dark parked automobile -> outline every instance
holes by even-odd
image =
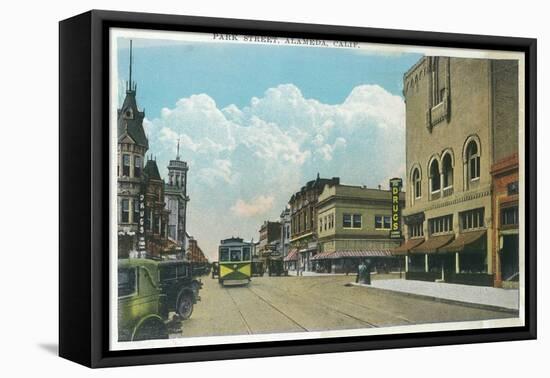
[[[178,261],[163,261],[158,263],[160,285],[161,291],[165,295],[164,302],[165,308],[164,310],[167,314],[173,311],[178,315],[181,320],[189,319],[193,311],[194,304],[200,300],[199,291],[202,287],[202,283],[196,274],[198,272],[193,268],[193,264],[186,261],[176,260]]]
[[[265,271],[264,263],[261,261],[252,261],[252,276],[258,276],[260,277],[264,275]]]
[[[268,272],[269,276],[288,276],[288,270],[284,269],[283,259],[268,259],[267,262],[268,268]]]
[[[210,272],[211,267],[209,263],[207,262],[192,262],[191,265],[192,270],[192,274],[194,277],[198,277],[208,275]]]

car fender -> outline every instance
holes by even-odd
[[[165,324],[163,320],[159,315],[155,314],[150,314],[140,319],[140,320],[133,329],[131,341],[132,340],[134,339],[136,333],[143,324],[147,321],[153,320],[157,321],[161,324],[163,325]]]

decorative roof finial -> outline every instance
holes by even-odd
[[[177,147],[177,151],[176,160],[178,160],[179,162],[180,158],[179,154],[180,144],[180,138],[178,137]]]
[[[130,41],[130,50],[129,69],[129,78],[127,88],[128,91],[132,91],[133,90],[132,77],[132,45],[133,41],[131,39]]]

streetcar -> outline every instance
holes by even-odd
[[[233,237],[227,239],[221,240],[219,248],[218,263],[218,280],[221,285],[230,284],[247,284],[251,281],[252,267],[252,245],[248,242],[244,242],[242,238],[237,238]]]

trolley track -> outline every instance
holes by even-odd
[[[238,312],[242,321],[246,328],[248,334],[252,334],[254,333],[242,312],[238,304],[228,288],[224,287],[223,288],[230,298]]]
[[[331,311],[355,320],[372,328],[376,328],[380,326],[365,320],[349,313],[341,310],[332,306],[327,305],[324,303],[322,304],[317,302],[307,301],[314,304],[314,305],[322,307]],[[305,331],[309,332],[312,331],[301,325],[301,324],[272,303],[256,291],[249,287],[247,287],[254,295],[291,321],[296,325]],[[302,299],[303,301],[303,297],[300,297],[295,294],[287,292],[278,288],[275,288],[286,293],[286,295],[289,295],[295,298]]]
[[[371,306],[367,305],[357,301],[346,300],[336,296],[323,294],[322,296],[313,294],[310,291],[310,296],[313,296],[320,301],[315,303],[336,312],[349,317],[355,319],[372,327],[380,327],[381,325],[368,321],[346,312],[336,307],[327,304],[327,302],[339,303],[356,306],[374,313],[377,313],[386,317],[394,318],[400,322],[407,324],[413,324],[414,322],[400,315]],[[290,295],[300,299],[299,296],[288,290],[284,290],[278,287],[274,286],[269,289],[279,291],[285,295]],[[333,285],[333,282],[325,282],[320,285],[306,285],[306,289],[310,289],[316,286]]]

